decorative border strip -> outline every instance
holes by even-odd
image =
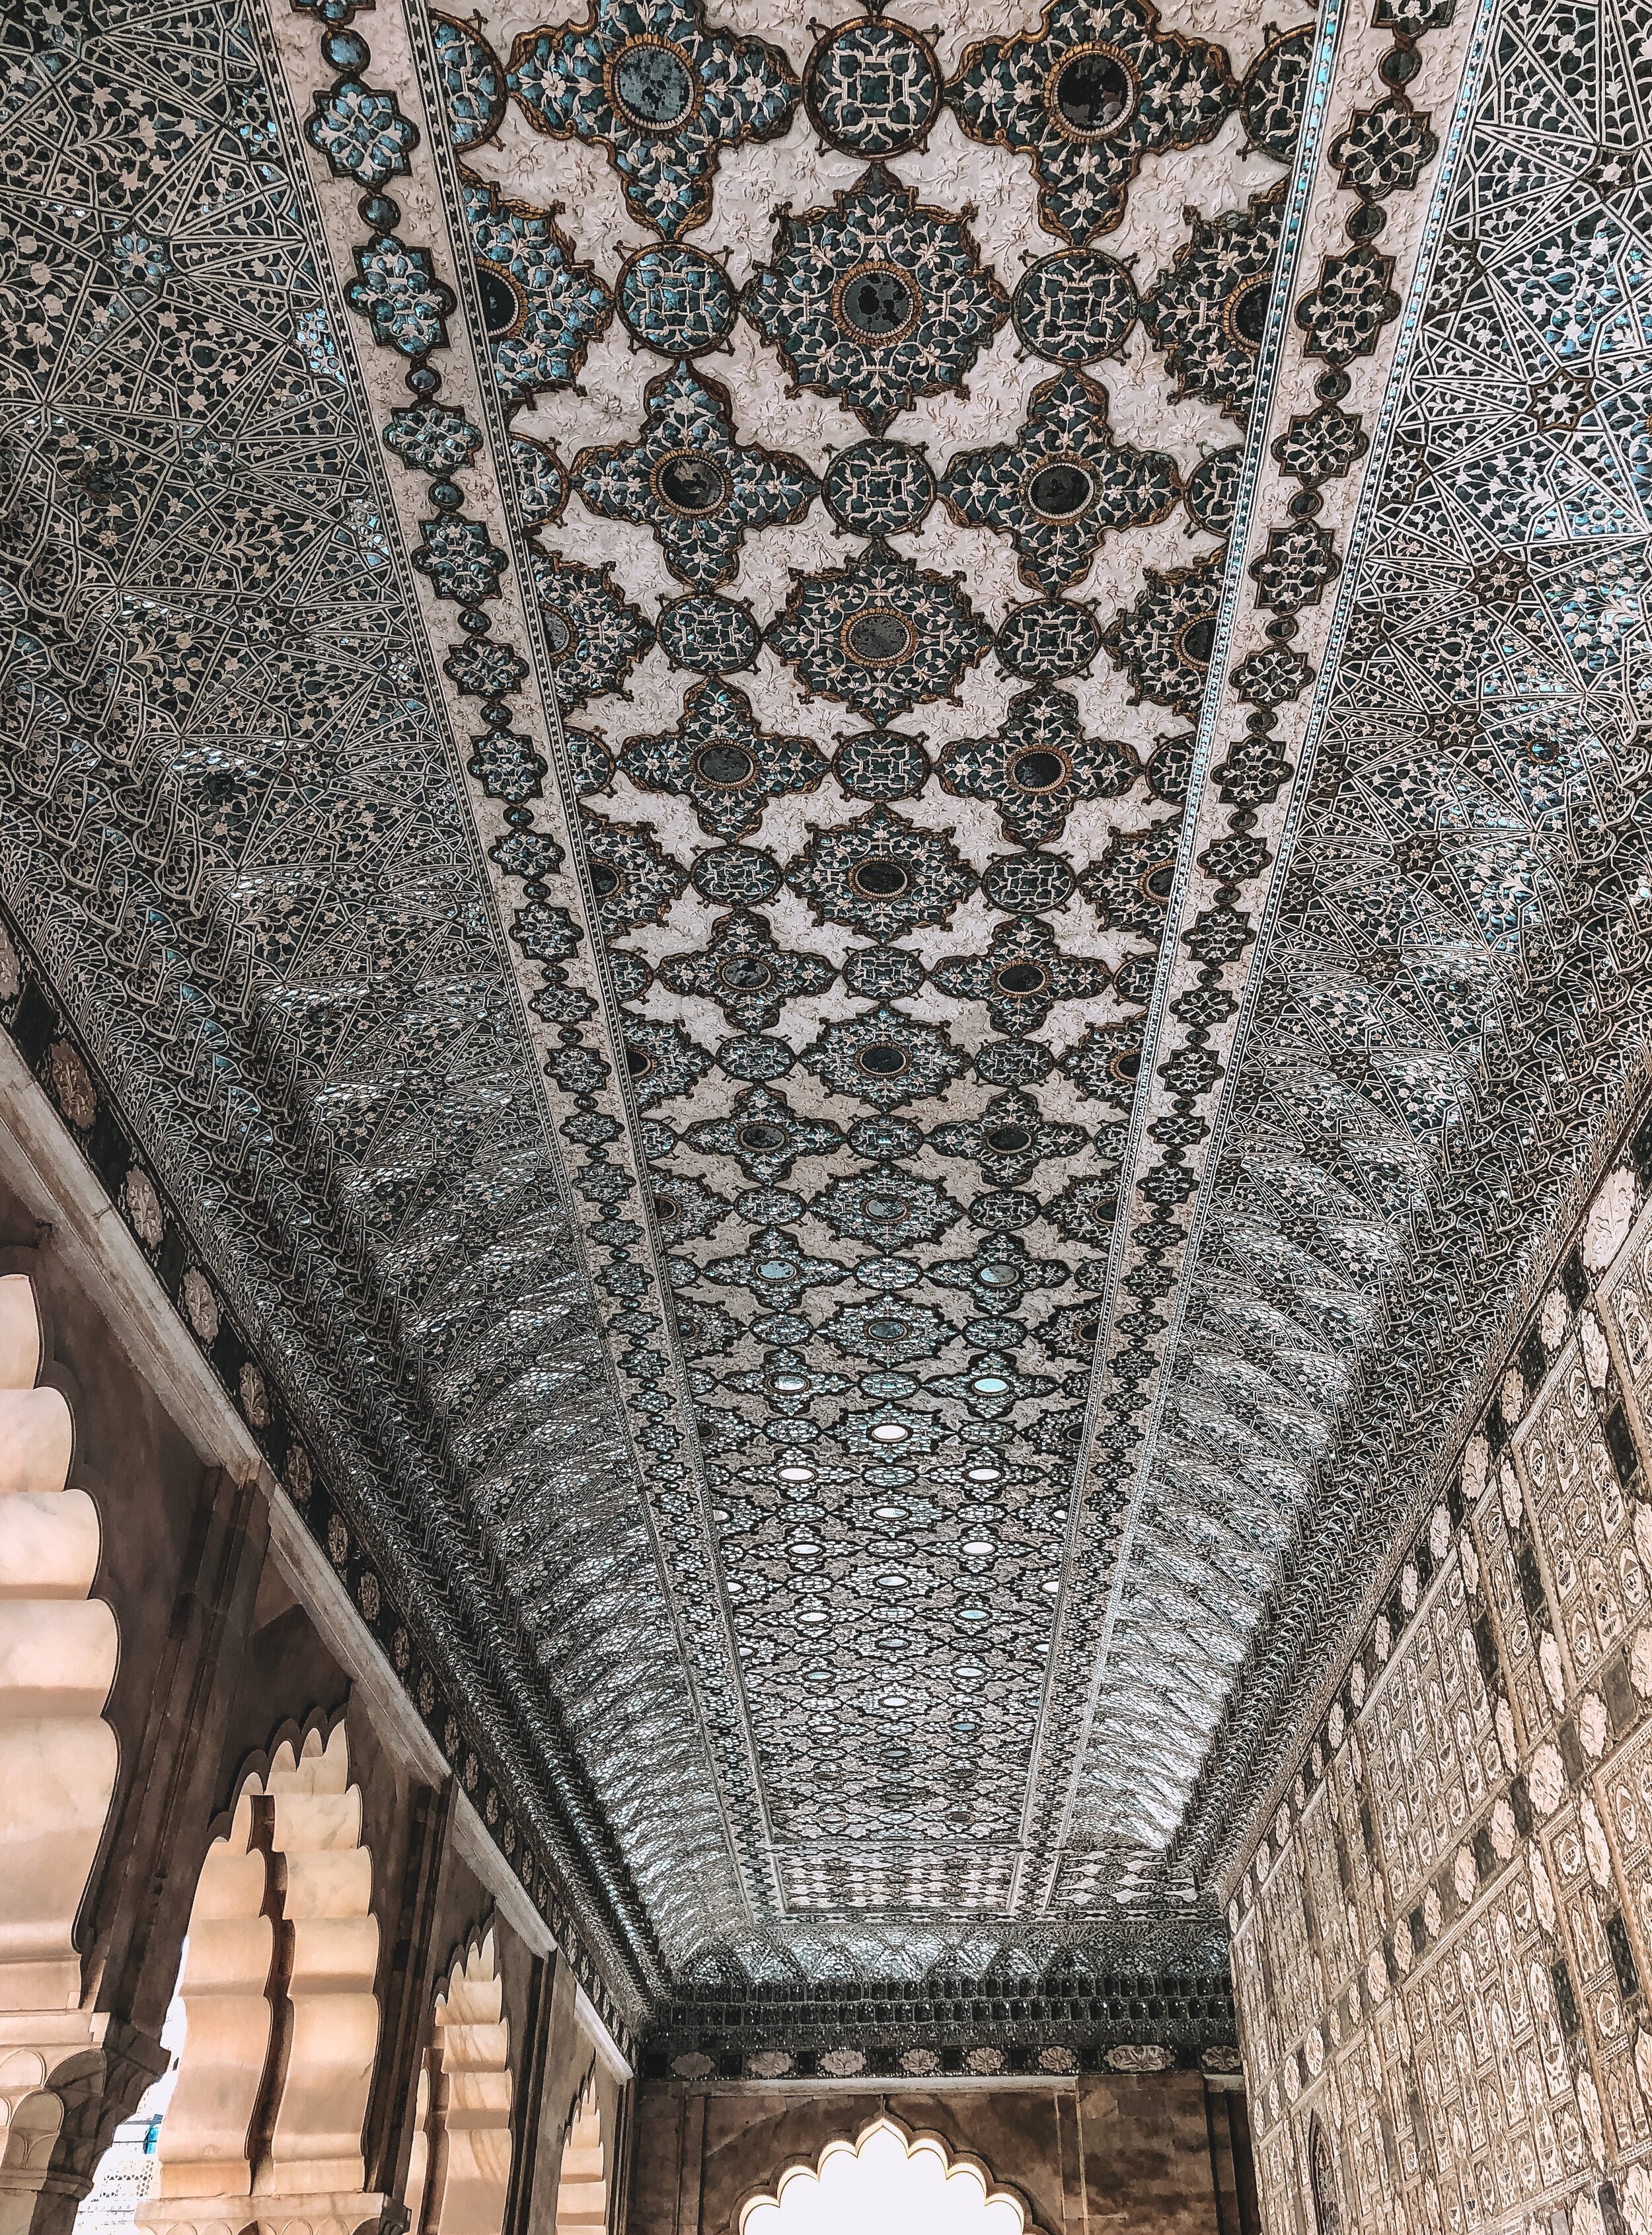
[[[903,2045],[902,2012],[869,2018],[850,2031],[823,2026],[821,2042],[800,2042],[796,2033],[743,2009],[723,2028],[696,2006],[677,2004],[645,2048],[639,2076],[645,2081],[776,2082],[881,2079],[896,2083],[936,2080],[1059,2079],[1081,2076],[1152,2075],[1176,2070],[1237,2078],[1241,2068],[1231,1996],[1210,1996],[1186,2003],[1187,2013],[1148,2040],[1124,2003],[1102,2005],[1120,2014],[1093,2033],[1097,2004],[1037,2003],[1029,2007],[1024,2039],[1003,2040],[1012,2021],[993,2019],[993,2038]],[[913,2022],[927,2036],[952,2029],[945,2017],[927,2014]],[[1137,2008],[1150,2001],[1165,2005],[1159,1983],[1144,1982]]]

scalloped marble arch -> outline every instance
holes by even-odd
[[[266,1768],[254,1760],[241,1773],[226,1829],[208,1847],[193,1902],[179,1986],[187,2023],[177,2085],[160,2133],[156,2187],[137,2214],[140,2227],[178,2231],[256,2225],[267,2232],[300,2222],[314,2235],[344,2235],[376,2213],[383,2199],[364,2194],[363,2132],[378,2048],[379,2012],[374,1990],[380,1931],[371,1909],[372,1860],[363,1838],[362,1790],[351,1782],[346,1721],[341,1717],[326,1734],[313,1722],[299,1740],[278,1734]],[[285,2059],[270,2059],[272,2032],[279,2011],[285,2037]]]
[[[493,1924],[474,1929],[457,1949],[435,2000],[431,2041],[422,2059],[416,2111],[416,2133],[404,2196],[411,2235],[499,2235],[507,2206],[511,2161],[512,2082],[509,2035]]]
[[[954,2152],[941,2136],[909,2129],[885,2112],[867,2123],[854,2140],[841,2136],[826,2142],[815,2161],[800,2160],[783,2169],[773,2188],[748,2197],[738,2212],[738,2235],[830,2235],[834,2229],[852,2225],[860,2235],[1042,2235],[1020,2196],[998,2184],[980,2158]]]

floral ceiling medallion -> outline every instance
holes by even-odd
[[[1161,30],[1158,10],[1137,0],[1049,0],[1039,30],[973,46],[947,96],[965,132],[1029,154],[1039,178],[1040,218],[1052,233],[1078,244],[1119,225],[1127,193],[1146,155],[1209,140],[1238,98],[1223,51],[1204,41]]]
[[[705,221],[710,211],[712,177],[723,148],[783,132],[798,98],[799,84],[779,49],[762,41],[707,28],[699,7],[676,0],[595,0],[585,23],[520,34],[513,46],[506,82],[522,112],[539,131],[603,145],[635,216],[671,239]]]
[[[915,192],[878,165],[826,210],[780,219],[775,258],[750,282],[742,301],[746,314],[781,355],[799,386],[836,395],[875,434],[920,397],[947,391],[964,395],[964,377],[1008,315],[1008,299],[998,280],[980,265],[966,221],[918,202]]]

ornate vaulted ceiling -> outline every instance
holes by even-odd
[[[579,19],[508,0],[471,23],[390,0],[43,9],[7,49],[0,211],[12,694],[0,846],[7,908],[338,1499],[625,1996],[875,1977],[1036,1978],[1047,1965],[1221,1963],[1201,1888],[1257,1799],[1297,1681],[1359,1590],[1620,1074],[1639,1013],[1649,462],[1647,106],[1642,15],[1537,0],[1380,0],[1373,10],[982,0],[863,16],[815,0],[599,0]]]

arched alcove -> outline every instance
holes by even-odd
[[[501,2235],[510,2175],[512,2088],[508,2035],[494,1933],[489,1930],[457,1951],[435,2003],[433,2039],[420,2069],[413,2150],[405,2195],[411,2235]]]
[[[67,2110],[102,2090],[105,2060],[82,2002],[81,1964],[74,1931],[110,1806],[118,1767],[116,1737],[102,1714],[115,1676],[119,1640],[112,1609],[90,1595],[101,1549],[98,1515],[87,1492],[67,1485],[75,1445],[71,1409],[60,1390],[41,1385],[46,1347],[34,1285],[25,1274],[0,1276],[0,2221],[28,2214],[49,2179]]]
[[[556,2235],[588,2235],[606,2226],[608,2193],[606,2150],[602,2130],[601,2113],[593,2069],[587,2077],[574,2106],[563,2146],[557,2198]]]
[[[834,2235],[849,2227],[858,2235],[1039,2235],[1020,2198],[995,2184],[986,2166],[972,2156],[953,2153],[938,2136],[912,2133],[885,2114],[866,2124],[853,2140],[840,2137],[827,2143],[813,2163],[793,2164],[783,2172],[773,2190],[749,2197],[738,2213],[738,2235]]]
[[[160,2132],[156,2186],[137,2215],[141,2227],[279,2227],[299,2217],[318,2235],[344,2235],[376,2213],[381,2199],[364,2196],[362,2136],[377,2049],[377,1924],[371,1911],[371,1857],[362,1843],[362,1795],[350,1779],[347,1730],[341,1720],[325,1737],[319,1727],[276,1746],[266,1767],[243,1775],[226,1830],[212,1842],[197,1882],[178,1987],[185,2028],[176,2084]]]

